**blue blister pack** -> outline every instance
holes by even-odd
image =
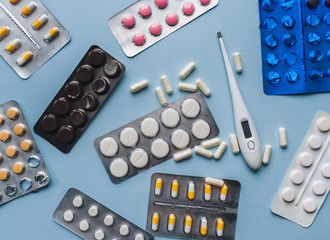
[[[268,95],[291,94],[319,92],[330,91],[330,0],[259,0],[260,24],[262,51],[263,77],[264,92]]]

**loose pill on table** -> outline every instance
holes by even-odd
[[[170,214],[169,216],[168,223],[168,231],[171,232],[174,230],[175,226],[176,218],[174,214]]]
[[[191,157],[193,152],[192,151],[189,147],[188,149],[183,150],[178,152],[173,155],[174,160],[178,162],[179,161],[181,161],[187,158]]]
[[[242,64],[240,53],[236,52],[236,54],[235,52],[233,56],[234,60],[235,68],[237,73],[242,73],[243,69]]]
[[[109,214],[105,216],[103,221],[106,226],[108,226],[108,227],[113,225],[114,221],[114,219],[112,215]]]
[[[225,184],[224,184],[221,189],[220,194],[220,200],[222,201],[226,201],[228,190],[228,186]]]
[[[205,81],[204,83],[201,79],[197,79],[196,82],[197,87],[201,90],[204,95],[208,97],[209,96],[211,95],[211,91],[210,90],[205,83]]]
[[[48,20],[48,16],[46,14],[42,14],[36,21],[34,21],[32,25],[33,29],[38,30],[39,30],[46,24]]]
[[[163,182],[164,181],[160,178],[157,178],[156,180],[154,193],[156,196],[160,196],[162,192]]]
[[[185,234],[190,234],[192,225],[192,217],[189,215],[188,214],[185,218],[185,222],[184,229]]]
[[[154,140],[151,145],[151,152],[153,156],[160,159],[166,157],[168,154],[170,150],[169,145],[165,140],[159,138],[159,139]]]
[[[0,41],[4,39],[6,37],[7,37],[10,32],[10,28],[7,26],[2,26],[0,29]]]
[[[200,228],[200,232],[202,236],[205,236],[207,233],[207,226],[208,222],[206,217],[202,217],[201,219]]]
[[[153,231],[157,231],[159,226],[159,214],[158,212],[154,212],[152,218],[152,227],[151,227]]]
[[[142,4],[144,5],[140,6],[138,11],[141,16],[141,17],[146,18],[150,17],[152,12],[151,9],[151,7],[147,4]]]
[[[123,236],[127,236],[129,234],[130,230],[129,231],[129,226],[125,224],[121,225],[121,226],[119,230],[120,235]]]
[[[173,93],[173,89],[167,76],[165,75],[164,74],[161,78],[161,81],[167,94],[171,94]]]
[[[200,120],[195,121],[192,126],[192,133],[194,137],[201,140],[206,139],[209,135],[211,131],[210,125],[204,120],[198,119]]]
[[[207,158],[212,158],[213,156],[213,152],[211,151],[198,146],[195,146],[194,148],[194,152],[199,155],[203,156]]]
[[[190,141],[190,137],[188,133],[185,130],[181,129],[176,129],[171,135],[171,143],[178,149],[184,149],[189,145]]]
[[[194,92],[198,91],[197,90],[197,86],[194,84],[192,84],[180,82],[178,85],[178,88],[183,91]]]
[[[286,129],[282,127],[280,128],[279,129],[279,136],[280,146],[283,148],[287,147],[288,144],[287,139]]]
[[[16,62],[18,66],[23,66],[30,61],[31,61],[32,57],[33,57],[33,53],[31,51],[27,51],[25,52],[17,58]]]
[[[79,208],[83,205],[83,198],[82,197],[78,195],[79,196],[77,196],[73,199],[72,203],[74,207]]]
[[[9,53],[13,53],[18,49],[19,49],[22,43],[23,42],[19,39],[17,38],[13,40],[6,45],[5,50],[5,51]]]
[[[111,163],[109,167],[110,172],[113,176],[117,178],[121,178],[127,175],[128,171],[128,165],[126,161],[121,158],[115,158]]]
[[[36,2],[33,1],[29,3],[21,10],[21,13],[23,17],[27,17],[30,16],[37,7],[37,6]]]
[[[173,198],[177,198],[178,196],[179,184],[178,180],[174,179],[173,181],[172,179],[171,192],[171,197]]]
[[[95,205],[91,206],[88,210],[88,215],[92,217],[96,217],[98,215],[99,211],[98,207]]]
[[[211,195],[212,189],[211,185],[210,185],[206,183],[204,185],[204,197],[205,201],[210,201],[211,199]]]
[[[132,165],[137,168],[143,168],[148,164],[149,160],[148,153],[144,150],[140,148],[136,148],[131,154],[129,159]]]
[[[219,159],[220,159],[226,149],[228,144],[226,143],[228,142],[223,141],[217,149],[214,154],[214,159],[218,160]]]
[[[155,0],[155,2],[157,6],[157,7],[162,9],[167,7],[168,3],[168,0]]]
[[[141,133],[146,137],[154,137],[158,134],[159,130],[159,123],[153,118],[149,117],[149,118],[144,119],[141,124],[140,129],[141,129]]]
[[[101,153],[105,156],[108,157],[112,157],[116,155],[119,149],[117,141],[113,138],[111,137],[107,137],[101,140],[99,148]]]
[[[217,228],[216,233],[218,237],[222,237],[223,236],[224,224],[223,220],[220,218],[218,218],[217,221]]]
[[[188,191],[187,196],[189,200],[194,200],[195,196],[195,183],[192,181],[191,180],[188,184]]]
[[[43,40],[48,43],[49,42],[53,41],[60,33],[60,31],[58,27],[54,27],[52,28],[43,36]]]
[[[180,73],[180,77],[181,79],[185,79],[195,68],[196,66],[194,62],[189,62],[191,63],[187,63],[189,64],[183,69],[182,70]]]
[[[154,22],[150,24],[149,29],[150,33],[154,36],[159,36],[162,32],[162,26],[161,24],[157,22]]]
[[[144,34],[140,33],[137,33],[133,35],[133,39],[132,39],[134,43],[138,46],[139,46],[143,45],[146,41],[146,36]]]
[[[122,23],[124,27],[129,28],[129,29],[134,27],[135,25],[135,19],[133,15],[129,14],[128,14],[124,16],[122,20]]]
[[[63,219],[67,222],[72,222],[74,218],[74,215],[72,211],[70,210],[66,210],[63,215]]]
[[[267,165],[269,162],[272,150],[272,149],[271,145],[266,145],[264,151],[262,163],[265,165]]]
[[[181,104],[181,111],[184,116],[188,118],[194,118],[198,116],[201,110],[200,104],[195,99],[191,98],[187,99]]]
[[[171,12],[167,14],[165,19],[167,24],[170,26],[174,26],[178,23],[179,19],[178,15],[176,13],[172,12]]]
[[[160,87],[158,87],[154,90],[156,90],[156,93],[159,100],[162,106],[166,106],[168,104],[167,99],[163,91]]]
[[[182,7],[182,12],[183,10],[184,15],[189,16],[193,14],[195,10],[195,7],[193,3],[189,2],[185,2]]]
[[[148,86],[149,83],[148,80],[143,80],[141,81],[136,83],[130,86],[130,90],[133,94],[134,93]]]
[[[6,113],[7,117],[12,120],[14,120],[18,118],[19,114],[19,112],[17,108],[13,107],[9,109],[8,109]]]
[[[99,230],[96,230],[94,234],[94,238],[97,240],[103,240],[105,236],[105,234],[103,230],[101,229],[97,229]]]
[[[79,229],[84,232],[88,230],[90,226],[88,221],[87,220],[83,220],[81,221],[80,221],[79,225]]]
[[[220,145],[221,143],[221,142],[220,138],[212,138],[214,139],[210,139],[202,141],[201,146],[206,149],[216,146]]]
[[[161,114],[161,121],[164,125],[165,126],[169,128],[173,128],[177,126],[179,124],[180,120],[180,116],[178,112],[178,111],[173,108],[166,108]]]
[[[213,186],[222,187],[224,185],[224,181],[221,179],[214,178],[210,177],[206,177],[205,180],[206,183]]]
[[[230,137],[231,144],[232,150],[234,154],[238,154],[240,151],[240,150],[237,138],[235,134],[231,134]]]
[[[120,138],[119,136],[120,141],[124,146],[129,147],[135,147],[139,140],[139,135],[137,131],[134,128],[128,127],[124,129],[120,132]]]

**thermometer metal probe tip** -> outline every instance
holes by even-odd
[[[218,38],[222,38],[222,35],[220,31],[217,32]]]

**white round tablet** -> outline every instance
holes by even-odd
[[[306,212],[311,213],[315,212],[317,205],[316,207],[316,203],[315,200],[311,198],[306,198],[308,199],[305,199],[303,203],[303,207]]]
[[[179,149],[185,149],[188,145],[190,142],[190,137],[188,133],[185,130],[181,129],[176,129],[171,135],[171,141],[174,146]]]
[[[89,228],[89,222],[87,220],[83,220],[81,221],[80,221],[79,225],[79,229],[84,232],[88,230]]]
[[[295,191],[293,189],[289,188],[284,188],[282,191],[281,195],[283,200],[287,202],[292,202],[294,200],[295,196]]]
[[[88,212],[89,216],[94,217],[96,217],[97,216],[99,211],[97,206],[94,205],[92,206],[88,209]]]
[[[94,236],[96,240],[103,240],[105,236],[104,231],[101,229],[99,229],[95,231]]]
[[[123,129],[120,134],[120,141],[124,146],[129,147],[134,147],[137,143],[139,139],[139,137],[138,132],[133,128],[130,127]]]
[[[121,226],[119,230],[119,232],[121,236],[127,236],[129,233],[129,227],[125,224],[121,225]]]
[[[126,176],[128,172],[128,165],[126,161],[121,158],[115,158],[111,163],[109,168],[110,172],[114,177],[119,178]]]
[[[326,187],[324,183],[320,181],[315,181],[312,185],[312,190],[314,194],[320,196],[324,194],[326,190]]]
[[[146,166],[148,164],[149,160],[148,153],[144,150],[140,148],[136,148],[131,154],[129,159],[132,165],[137,168],[142,168]]]
[[[72,211],[70,210],[68,210],[64,212],[63,217],[66,222],[72,222],[74,218],[74,215]]]
[[[104,224],[107,226],[112,226],[114,222],[113,216],[109,214],[105,216],[104,220]]]
[[[181,105],[181,111],[184,116],[188,118],[194,118],[198,116],[200,112],[201,108],[200,105],[195,99],[189,98],[190,99],[186,99]]]
[[[140,127],[141,129],[142,134],[147,137],[154,137],[158,134],[159,130],[159,125],[157,121],[153,118],[147,118],[143,120]]]
[[[144,240],[144,238],[143,234],[137,234],[134,239],[135,240]]]
[[[161,114],[161,120],[164,125],[165,126],[170,128],[174,128],[175,127],[179,124],[180,120],[180,116],[178,112],[175,109],[171,108],[167,108],[169,109],[165,109]]]
[[[330,120],[324,117],[320,118],[317,122],[317,126],[318,130],[322,132],[326,132],[330,130]]]
[[[330,178],[330,164],[323,164],[321,168],[321,170],[323,177],[328,178]]]
[[[304,167],[310,167],[312,165],[313,161],[313,157],[310,153],[306,152],[304,152],[300,154],[298,158],[299,160],[300,165]]]
[[[161,139],[157,139],[153,141],[151,145],[151,151],[152,155],[156,157],[157,158],[163,158],[168,155],[169,151],[169,146],[167,142],[165,140]]]
[[[111,137],[107,137],[101,140],[99,148],[101,153],[105,156],[107,157],[111,157],[115,156],[118,151],[118,145],[115,139]]]
[[[304,178],[304,176],[302,172],[298,170],[295,170],[291,172],[290,177],[292,183],[298,185],[299,185],[303,182]]]
[[[192,134],[198,139],[205,139],[209,136],[210,132],[210,125],[204,120],[198,119],[200,120],[195,121],[192,126]]]
[[[80,195],[78,196],[77,196],[74,198],[72,203],[74,207],[79,208],[83,205],[83,199]]]
[[[322,140],[319,136],[315,135],[313,135],[309,137],[308,140],[308,144],[311,149],[316,150],[320,148],[322,144]]]

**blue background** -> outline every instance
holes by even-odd
[[[70,32],[72,41],[32,76],[27,80],[20,79],[4,60],[0,59],[0,103],[13,99],[20,103],[31,129],[35,123],[91,45],[96,44],[103,48],[126,65],[127,71],[121,82],[73,149],[69,154],[63,154],[39,136],[35,137],[51,175],[51,184],[35,194],[29,194],[0,207],[0,239],[10,240],[78,239],[75,235],[53,222],[52,217],[53,212],[68,189],[74,187],[79,189],[144,229],[146,221],[150,176],[155,172],[227,178],[239,180],[242,186],[236,231],[236,240],[263,239],[310,239],[327,240],[330,235],[329,221],[330,203],[327,199],[311,227],[306,229],[276,215],[270,211],[270,206],[285,174],[315,114],[320,110],[330,112],[329,93],[289,96],[267,96],[263,94],[258,5],[257,1],[227,0],[220,1],[217,7],[133,58],[127,58],[122,51],[107,25],[107,19],[132,3],[128,0],[113,1],[88,1],[44,0],[45,4]],[[138,175],[119,185],[114,185],[110,180],[93,146],[94,139],[161,107],[153,90],[160,85],[160,76],[166,74],[174,87],[179,83],[179,71],[190,61],[196,61],[197,68],[185,82],[193,82],[198,78],[202,78],[212,90],[212,95],[207,102],[220,129],[220,137],[228,142],[230,134],[234,132],[233,114],[226,74],[216,33],[220,28],[230,56],[238,50],[241,54],[245,72],[236,78],[257,128],[263,145],[270,143],[273,147],[273,154],[269,165],[255,173],[248,168],[241,155],[235,156],[229,148],[219,161],[210,160],[194,155],[191,159],[178,163],[170,160]],[[146,78],[150,83],[148,89],[134,95],[129,92],[129,85]],[[289,144],[286,149],[281,149],[278,142],[277,129],[282,126],[287,129]],[[172,102],[186,95],[175,88],[174,94],[167,99]]]

